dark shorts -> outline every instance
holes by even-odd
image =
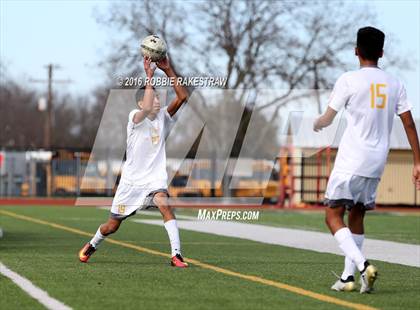
[[[325,194],[325,198],[324,204],[333,207],[345,206],[348,211],[355,206],[359,206],[365,210],[371,210],[375,208],[375,202],[377,189],[380,179],[360,176],[334,170],[333,170],[329,178]]]
[[[354,201],[349,199],[325,199],[323,204],[331,208],[337,208],[335,207],[345,206],[345,207],[349,212],[354,206],[359,207],[363,210],[367,211],[372,210],[376,207],[374,202],[366,204],[365,204],[361,202],[354,203]]]
[[[136,214],[138,210],[146,210],[156,208],[158,208],[156,204],[154,202],[154,196],[158,193],[165,193],[169,198],[169,194],[167,190],[168,189],[161,188],[163,189],[158,189],[151,192],[147,195],[142,206],[141,206],[136,210],[128,215],[115,214],[115,213],[110,212],[110,218],[115,219],[122,221]]]

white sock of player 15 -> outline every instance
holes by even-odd
[[[177,254],[181,254],[180,240],[179,236],[179,232],[175,218],[164,223],[164,225],[169,237],[171,248],[171,255],[174,256]]]
[[[344,227],[335,232],[334,236],[338,243],[340,248],[344,252],[345,256],[350,258],[361,272],[364,268],[364,264],[366,260],[365,258],[356,244],[352,236],[351,232],[348,227]]]
[[[356,266],[354,262],[347,255],[345,258],[345,263],[344,270],[342,274],[341,279],[345,280],[350,276],[354,276],[354,274],[356,270]],[[352,234],[353,239],[360,250],[361,252],[362,248],[364,239],[364,234]]]
[[[102,235],[100,231],[100,227],[99,227],[94,237],[91,239],[90,244],[96,248],[99,246],[106,237],[107,236]]]

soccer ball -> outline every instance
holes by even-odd
[[[156,35],[150,35],[143,39],[141,43],[141,51],[142,55],[150,58],[153,62],[157,62],[165,58],[167,50],[167,47],[165,43],[161,38]]]

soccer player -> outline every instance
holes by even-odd
[[[372,27],[358,29],[355,53],[359,57],[360,69],[355,71],[346,72],[337,80],[329,100],[327,111],[314,122],[314,130],[318,131],[331,124],[338,111],[345,107],[347,119],[347,126],[340,143],[334,167],[329,179],[325,195],[326,211],[326,223],[345,255],[345,267],[340,279],[332,286],[332,290],[343,291],[351,291],[355,289],[354,273],[357,268],[360,273],[361,293],[368,293],[372,291],[373,285],[377,277],[377,268],[369,263],[363,255],[361,251],[364,238],[364,216],[366,211],[374,208],[377,188],[386,163],[389,148],[390,134],[392,129],[394,113],[400,117],[413,152],[414,161],[413,178],[416,188],[420,190],[420,156],[419,143],[414,122],[410,111],[411,107],[407,99],[405,88],[399,80],[378,67],[378,59],[383,56],[383,48],[385,36],[383,32]],[[348,227],[344,223],[343,219],[346,209],[349,210]]]
[[[81,262],[87,262],[90,257],[107,236],[117,231],[123,220],[135,214],[137,210],[149,207],[150,205],[158,207],[163,217],[164,225],[169,237],[171,248],[171,266],[184,268],[188,266],[182,256],[178,228],[174,213],[168,203],[166,160],[164,129],[167,122],[172,120],[173,116],[187,99],[188,93],[184,87],[175,82],[174,87],[176,97],[167,108],[162,108],[159,99],[152,86],[148,84],[137,92],[138,109],[131,111],[128,115],[126,161],[123,168],[121,179],[112,203],[111,212],[107,222],[99,226],[95,235],[79,252],[79,258]],[[169,77],[176,80],[176,75],[169,63],[168,57],[155,64]],[[144,68],[149,82],[153,76],[156,68],[149,58],[144,58]]]

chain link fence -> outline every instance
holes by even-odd
[[[200,160],[167,158],[167,168],[171,181],[168,188],[170,195],[176,197],[264,197],[264,203],[275,204],[280,207],[314,205],[322,205],[329,174],[332,169],[336,153],[336,149],[326,149],[311,156],[285,155],[274,163],[267,160],[231,159],[225,168],[219,160],[205,159]],[[54,197],[113,196],[120,178],[121,160],[92,160],[89,153],[77,152],[65,152],[65,156],[58,156],[54,153],[42,151],[21,152],[15,151],[1,151],[0,156],[0,197]],[[411,182],[411,152],[399,150],[390,153],[385,171],[378,189],[377,203],[383,205],[404,205],[416,207],[420,205],[420,195]]]

